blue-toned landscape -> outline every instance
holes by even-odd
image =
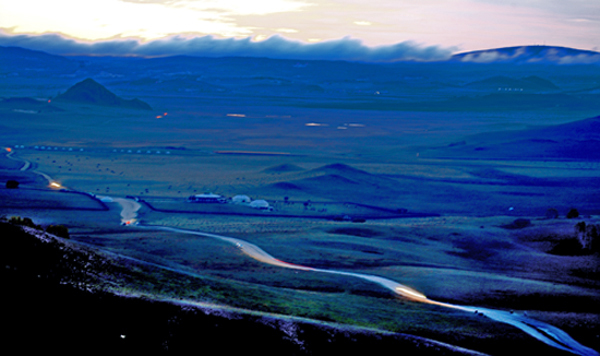
[[[280,59],[252,56],[63,56],[12,46],[0,47],[0,217],[4,245],[1,254],[11,329],[5,340],[17,343],[42,339],[23,348],[74,351],[94,344],[98,350],[181,354],[200,343],[229,353],[262,349],[261,353],[299,355],[379,353],[395,347],[409,354],[508,354],[530,349],[543,355],[597,355],[600,348],[599,278],[600,228],[600,53],[564,47],[524,46],[465,52],[425,60],[355,61],[328,59]],[[86,325],[65,340],[52,327],[59,317],[71,325]]]

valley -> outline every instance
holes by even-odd
[[[31,61],[13,61],[0,84],[0,141],[5,152],[0,156],[0,217],[25,216],[42,226],[61,224],[67,226],[73,243],[161,267],[147,272],[147,280],[111,280],[109,291],[160,299],[177,298],[190,302],[207,302],[244,309],[416,335],[491,354],[506,354],[510,345],[538,347],[546,354],[564,354],[511,327],[473,313],[416,302],[373,283],[346,275],[318,274],[261,263],[245,254],[239,246],[182,232],[183,230],[244,240],[286,263],[347,273],[373,275],[399,282],[438,302],[513,312],[560,328],[590,350],[579,354],[598,354],[598,251],[584,248],[562,254],[563,241],[575,241],[576,223],[597,224],[600,213],[598,159],[600,136],[597,84],[600,77],[597,65],[442,63],[371,64],[327,61],[300,61],[238,58],[200,59],[189,57],[143,59],[46,57],[34,76],[36,53],[29,53]],[[98,96],[71,95],[78,100],[54,100],[62,93],[92,76],[96,95],[107,90],[124,100],[98,102]],[[140,203],[134,224],[124,226],[118,199]],[[190,203],[188,197],[205,193],[219,194],[229,200],[224,204]],[[259,210],[230,201],[238,195],[268,202],[270,210]],[[18,180],[18,190],[3,187],[6,180]],[[122,106],[137,98],[138,108]],[[576,208],[579,217],[566,218]]]

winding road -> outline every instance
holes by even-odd
[[[257,246],[244,240],[236,238],[184,229],[163,226],[137,225],[141,228],[168,231],[218,239],[236,246],[245,254],[254,259],[264,263],[285,268],[355,277],[378,284],[400,296],[416,302],[426,303],[483,315],[493,320],[511,325],[521,330],[542,342],[552,347],[583,356],[599,356],[600,354],[594,350],[580,344],[560,329],[549,324],[517,314],[500,310],[457,305],[436,301],[428,298],[423,294],[412,288],[389,279],[373,275],[315,268],[294,264],[279,260]],[[137,211],[141,208],[140,204],[130,199],[114,198],[114,202],[120,204],[122,208],[121,214],[122,222],[128,225],[137,218]]]
[[[289,263],[275,258],[259,247],[242,239],[184,229],[162,226],[138,225],[136,220],[141,204],[131,199],[106,197],[97,197],[106,202],[114,202],[121,206],[121,221],[123,225],[134,225],[140,228],[168,231],[218,239],[236,246],[245,254],[252,258],[264,263],[290,269],[348,276],[354,277],[376,283],[402,297],[417,302],[426,303],[483,315],[493,320],[511,325],[521,330],[542,342],[552,347],[583,356],[600,356],[598,352],[580,344],[560,329],[546,323],[517,314],[500,310],[457,305],[436,301],[428,298],[417,290],[389,279],[378,276],[358,273],[321,269]],[[25,160],[12,157],[13,152],[9,151],[6,156],[10,159],[24,162],[24,166],[19,170],[24,171],[31,168],[31,163]],[[50,176],[38,171],[32,171],[47,179],[50,185],[54,181]]]

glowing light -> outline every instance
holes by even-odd
[[[51,100],[49,98],[48,103],[51,103]]]
[[[422,299],[426,299],[428,298],[424,295],[416,291],[408,289],[408,288],[401,287],[397,287],[396,290],[399,294],[406,296],[406,295]]]
[[[162,114],[164,115],[162,116],[166,116],[169,114],[166,112]]]
[[[227,114],[228,117],[246,117],[246,115],[244,114]]]
[[[6,150],[7,152],[11,152],[13,150],[9,147],[7,147]]]
[[[61,184],[60,184],[57,182],[51,182],[50,185],[50,187],[55,188],[60,188],[62,187]]]
[[[159,115],[155,117],[157,118],[155,119],[159,119],[163,117],[164,116]]]

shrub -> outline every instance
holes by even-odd
[[[19,185],[19,182],[15,180],[8,180],[6,183],[6,188],[9,189],[17,189]]]
[[[596,251],[600,249],[600,226],[592,224],[587,224],[582,221],[575,225],[575,234],[579,243],[584,250]]]
[[[571,208],[567,214],[566,217],[569,219],[577,218],[579,217],[579,213],[577,209],[573,208]]]
[[[528,219],[520,218],[513,221],[513,225],[517,228],[524,228],[530,226],[531,226],[531,221]]]
[[[520,218],[515,220],[511,223],[506,225],[500,226],[507,229],[520,229],[531,226],[532,225],[530,220],[528,219]]]
[[[558,218],[559,214],[558,210],[554,208],[549,208],[546,213],[546,218],[549,219],[554,219]]]
[[[50,225],[46,228],[46,232],[62,238],[69,238],[69,235],[68,228],[63,225]]]
[[[23,218],[16,216],[14,216],[10,218],[8,222],[14,225],[25,226],[37,229],[41,229],[41,227],[40,226],[35,224],[31,219],[27,217]]]

